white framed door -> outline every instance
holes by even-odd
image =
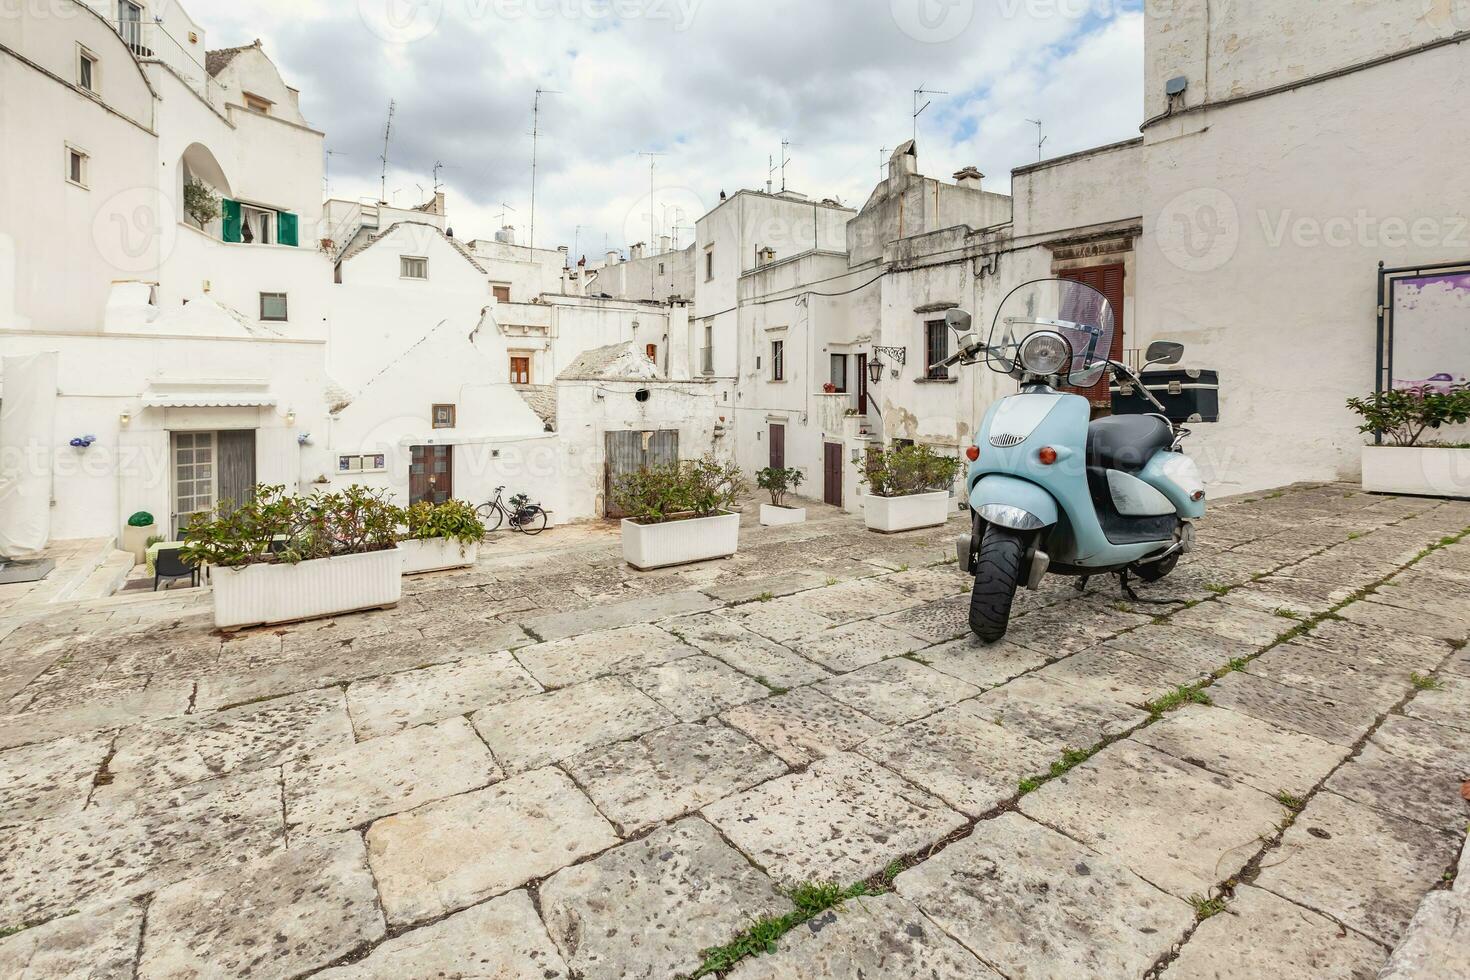
[[[218,499],[219,476],[216,433],[211,431],[198,432],[174,432],[173,437],[173,535],[175,540],[181,539],[183,530],[195,515],[213,510]]]

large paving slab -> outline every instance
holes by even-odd
[[[470,716],[477,730],[506,772],[523,772],[566,759],[602,745],[623,740],[675,723],[678,718],[621,678],[604,678],[561,690],[488,707]]]
[[[1048,654],[1005,640],[992,644],[985,644],[972,636],[923,650],[920,659],[933,668],[967,683],[986,689],[998,686],[1045,665],[1051,658]]]
[[[1317,913],[1255,887],[1241,885],[1230,899],[1227,913],[1214,915],[1202,922],[1165,973],[1169,980],[1225,980],[1232,977],[1270,977],[1276,980],[1375,980],[1387,954],[1383,947]]]
[[[565,774],[553,769],[542,769],[509,779],[486,789],[461,795],[378,821],[367,831],[368,854],[388,921],[395,926],[432,919],[519,887],[618,843],[614,830]]]
[[[1357,755],[1335,773],[1325,784],[1325,788],[1350,799],[1452,833],[1463,833],[1470,824],[1470,802],[1463,791],[1464,784],[1470,780],[1470,768],[1451,760],[1451,764],[1429,765],[1370,740]]]
[[[1405,715],[1470,732],[1470,678],[1456,675],[1447,675],[1438,679],[1438,688],[1420,691],[1404,709]]]
[[[783,884],[790,885],[810,880],[855,883],[881,871],[892,861],[933,845],[966,823],[964,817],[872,761],[852,754],[841,754],[816,762],[805,772],[776,779],[743,794],[706,807],[703,814],[749,858]]]
[[[1379,716],[1389,706],[1370,698],[1330,696],[1286,685],[1242,671],[1235,671],[1210,686],[1207,693],[1216,706],[1239,712],[1285,729],[1344,746],[1352,746],[1368,733]]]
[[[717,608],[717,602],[698,592],[682,592],[635,599],[569,612],[554,612],[541,616],[522,619],[520,625],[528,632],[544,641],[549,641],[637,624],[641,624]]]
[[[1008,977],[1022,978],[1139,976],[1165,954],[1195,916],[1190,905],[1153,887],[1121,864],[1014,812],[976,825],[972,834],[895,879],[897,892],[982,959]]]
[[[830,697],[884,724],[899,725],[931,714],[945,707],[980,693],[979,688],[910,659],[896,657],[820,683],[815,687]]]
[[[486,786],[503,775],[467,719],[454,718],[446,722],[409,729],[392,736],[373,739],[339,751],[317,753],[283,766],[283,793],[288,837],[292,841],[361,826],[374,819]]]
[[[729,974],[731,980],[852,980],[856,978],[903,980],[914,977],[929,980],[999,980],[999,976],[910,904],[893,894],[851,900],[808,921],[783,937],[777,952],[747,960]]]
[[[409,726],[444,719],[479,708],[542,692],[542,688],[508,651],[475,655],[458,661],[355,682],[347,688],[347,697],[353,726],[359,738],[367,739],[390,734]]]
[[[771,693],[770,689],[715,658],[700,655],[687,657],[662,665],[635,671],[627,675],[628,681],[682,721],[696,721],[718,713],[727,708],[764,698]]]
[[[1051,781],[1021,800],[1021,811],[1118,860],[1146,880],[1182,899],[1205,894],[1244,867],[1287,815],[1286,809],[1265,793],[1209,773],[1150,748],[1127,741],[1115,744],[1061,777]]]
[[[18,980],[133,980],[144,912],[142,903],[125,901],[99,911],[66,916],[24,931],[0,941],[0,975]]]
[[[721,660],[750,677],[777,688],[793,688],[825,679],[830,672],[784,647],[743,627],[727,618],[710,612],[672,620],[664,624],[665,629],[692,646]]]
[[[386,930],[360,834],[346,833],[280,852],[267,858],[184,881],[161,889],[150,902],[138,978],[192,978],[212,975],[286,979],[327,964],[382,937]],[[249,909],[248,916],[230,915],[235,909]]]
[[[701,965],[701,950],[726,943],[752,919],[788,911],[792,906],[769,879],[730,846],[704,821],[694,816],[662,829],[640,840],[620,846],[588,862],[560,871],[540,886],[540,907],[548,930],[570,967],[583,976],[653,980],[693,973]]]
[[[70,737],[13,748],[0,753],[0,811],[7,820],[37,820],[48,816],[80,812],[92,791],[94,777],[112,746],[113,738],[111,732],[94,735]]]
[[[1380,980],[1422,980],[1435,977],[1461,978],[1470,975],[1470,893],[1456,889],[1432,892],[1423,901],[1406,931],[1403,939],[1380,975]]]
[[[818,759],[849,749],[870,737],[882,733],[887,727],[855,709],[836,701],[811,686],[731,709],[721,716],[723,721],[745,734],[792,767],[805,766]]]
[[[796,595],[771,599],[763,598],[725,610],[721,613],[737,624],[770,640],[783,644],[809,636],[836,625],[836,621],[827,618],[800,604]]]
[[[1033,740],[1051,745],[1059,752],[1063,748],[1083,749],[1126,731],[1146,719],[1146,712],[1106,693],[1046,677],[1044,672],[1025,676],[980,695],[970,702],[982,717]]]
[[[566,761],[564,767],[602,812],[626,835],[696,810],[786,773],[786,765],[741,733],[711,720],[704,724],[679,724]]]
[[[806,658],[832,671],[847,672],[894,657],[898,657],[922,648],[926,643],[906,633],[873,621],[858,621],[815,633],[802,638],[790,641],[792,648]]]
[[[546,932],[526,891],[517,891],[454,914],[438,922],[409,931],[378,945],[369,956],[355,963],[313,974],[314,980],[405,980],[409,978],[471,978],[568,980],[570,973]]]
[[[597,677],[665,663],[698,652],[669,633],[652,625],[642,624],[595,633],[578,635],[524,648],[516,652],[517,659],[540,683],[549,688],[561,688]]]
[[[1457,858],[1461,842],[1455,836],[1355,803],[1328,791],[1315,796],[1283,837],[1278,852],[1271,855],[1255,883],[1279,896],[1324,913],[1389,948],[1398,942],[1424,894],[1438,882]]]

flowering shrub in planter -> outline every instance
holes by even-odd
[[[739,515],[729,511],[748,484],[736,465],[723,463],[710,454],[700,459],[646,469],[621,477],[613,489],[613,502],[628,515],[621,524],[624,559],[635,568],[646,570],[734,555],[738,547]]]
[[[404,552],[403,575],[473,566],[477,561],[484,528],[473,507],[461,501],[451,500],[437,506],[424,500],[400,512],[405,531],[400,536],[398,547]]]
[[[1389,445],[1365,446],[1362,451],[1362,480],[1365,491],[1447,497],[1470,497],[1470,444],[1423,441],[1426,434],[1449,425],[1462,425],[1470,420],[1470,386],[1463,382],[1429,385],[1379,392],[1366,397],[1348,399],[1347,406],[1363,419],[1359,432],[1384,434]]]
[[[869,489],[863,496],[865,524],[869,529],[886,533],[943,525],[948,520],[950,489],[962,465],[959,459],[936,452],[928,447],[915,445],[869,451],[858,465],[862,468],[861,482]]]
[[[241,505],[223,501],[210,515],[196,518],[186,530],[181,556],[186,563],[211,566],[216,627],[223,629],[287,622],[397,604],[401,597],[402,553],[396,548],[400,513],[382,494],[351,486],[340,493],[305,496],[287,495],[282,486],[257,486],[253,499]]]
[[[760,523],[764,526],[776,526],[804,522],[806,518],[806,508],[789,507],[785,498],[804,482],[804,474],[797,468],[766,467],[757,473],[757,486],[769,494],[771,501],[769,505],[762,503],[760,510]]]

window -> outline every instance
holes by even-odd
[[[931,380],[947,380],[949,376],[947,368],[935,365],[949,357],[949,339],[948,330],[944,320],[935,320],[925,323],[926,339],[925,347],[926,353],[926,377]]]
[[[510,355],[510,384],[531,384],[531,359],[529,355]]]
[[[94,93],[98,91],[99,63],[97,57],[84,47],[78,46],[78,84],[83,88]]]
[[[129,0],[119,0],[117,5],[118,17],[118,31],[125,43],[138,55],[147,56],[153,54],[142,46],[142,6]]]
[[[421,257],[401,256],[400,261],[400,278],[424,280],[428,279],[428,258]]]
[[[833,354],[830,359],[831,367],[830,377],[831,383],[837,392],[847,392],[847,367],[848,359],[846,354]]]
[[[259,319],[263,321],[284,322],[288,319],[287,293],[273,293],[261,292],[260,297],[260,314]]]
[[[665,275],[665,263],[658,263],[658,275]]]
[[[507,303],[511,301],[510,285],[506,284],[492,284],[492,292],[494,297],[497,302]]]
[[[772,341],[771,346],[771,381],[784,381],[784,341]]]
[[[435,404],[432,408],[432,428],[437,429],[453,429],[456,424],[456,406],[452,404]]]
[[[245,91],[243,95],[245,103],[245,107],[250,111],[263,115],[270,115],[273,103],[269,100]]]
[[[657,359],[658,349],[656,344],[651,343],[646,345],[645,352],[650,361],[652,361],[657,365]]]
[[[66,155],[66,179],[70,182],[83,188],[87,187],[89,157],[84,151],[68,145]]]
[[[705,266],[705,278],[707,281],[712,280],[714,276],[713,247],[711,246],[705,250],[704,258]]]

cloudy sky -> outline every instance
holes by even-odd
[[[251,0],[185,0],[213,48],[261,39],[301,98],[308,121],[327,134],[332,195],[377,197],[383,127],[390,97],[397,103],[388,182],[389,199],[411,205],[432,188],[434,163],[442,162],[452,224],[461,238],[490,237],[506,204],[523,245],[529,236],[532,97],[536,87],[559,92],[543,96],[535,244],[571,246],[590,257],[650,237],[649,158],[655,157],[653,219],[657,231],[689,244],[694,220],[726,191],[762,187],[783,140],[790,140],[786,184],[793,190],[859,207],[880,175],[881,150],[910,137],[915,87],[943,90],[919,120],[920,170],[944,177],[968,164],[979,166],[993,189],[1006,190],[1010,168],[1036,159],[1036,118],[1044,120],[1048,157],[1136,136],[1142,117],[1142,0]]]

